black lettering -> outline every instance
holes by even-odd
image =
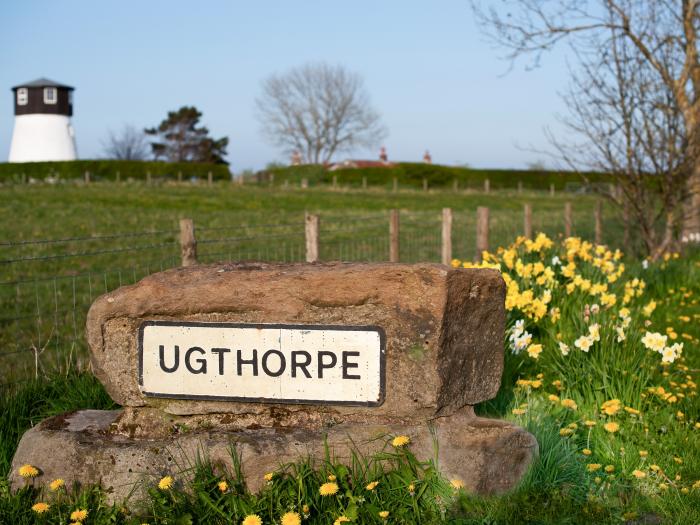
[[[237,352],[237,375],[239,376],[243,375],[242,370],[243,365],[252,365],[253,369],[253,376],[258,376],[257,350],[253,348],[253,356],[251,360],[246,360],[242,359],[242,350],[238,349]]]
[[[318,377],[323,379],[323,370],[326,368],[333,368],[337,363],[337,357],[334,353],[325,351],[318,351]],[[329,356],[332,358],[330,364],[325,364],[323,358],[325,356]]]
[[[262,359],[262,368],[266,374],[273,377],[277,377],[283,374],[285,370],[286,366],[286,360],[284,356],[280,350],[271,349],[264,353]],[[268,358],[272,354],[279,356],[280,363],[279,369],[275,372],[273,372],[268,368],[267,363]]]
[[[342,379],[361,379],[361,375],[351,375],[347,373],[347,368],[357,368],[360,366],[356,363],[352,363],[348,361],[348,357],[353,356],[358,356],[361,354],[356,351],[348,352],[350,351],[342,351]]]
[[[312,358],[309,352],[303,351],[292,351],[291,358],[291,374],[292,378],[297,378],[296,369],[299,368],[303,371],[304,375],[308,378],[312,377],[310,373],[307,369],[307,367],[311,362]],[[297,356],[304,356],[305,362],[301,363],[297,361]]]
[[[165,365],[164,355],[165,351],[164,345],[159,345],[159,356],[160,366],[163,371],[167,373],[173,373],[178,369],[179,365],[179,346],[177,345],[174,346],[174,365],[170,368]]]
[[[207,363],[206,359],[200,357],[194,361],[200,365],[198,369],[194,369],[191,364],[191,356],[193,352],[198,352],[205,355],[205,351],[199,347],[192,347],[185,353],[185,364],[187,369],[193,374],[206,374],[207,370]]]
[[[227,348],[213,348],[212,347],[211,352],[219,355],[219,375],[224,375],[224,354],[230,352],[231,350]]]

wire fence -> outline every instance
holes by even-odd
[[[125,285],[133,284],[148,275],[181,265],[181,230],[160,228],[152,231],[128,232],[57,238],[0,242],[0,389],[9,388],[27,378],[84,366],[88,358],[84,331],[88,308],[98,296]],[[252,260],[290,263],[308,260],[305,218],[284,216],[285,222],[211,227],[196,224],[197,259],[199,263]],[[356,261],[377,262],[390,260],[391,235],[388,210],[368,213],[329,213],[321,215],[317,234],[318,258],[324,261]],[[397,253],[401,262],[440,262],[442,255],[442,210],[422,211],[401,210]],[[477,218],[472,209],[454,212],[451,232],[452,256],[471,261],[477,254],[476,241]],[[523,232],[522,214],[512,210],[502,210],[490,215],[490,247],[507,245]],[[542,231],[553,237],[563,234],[565,220],[560,210],[533,214],[533,231]],[[595,233],[590,210],[572,213],[573,233],[592,240]],[[608,219],[603,242],[620,238],[622,225]]]

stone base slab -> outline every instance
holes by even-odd
[[[230,445],[235,442],[249,490],[258,491],[264,483],[264,474],[275,470],[282,464],[310,456],[321,460],[324,456],[324,437],[333,458],[342,462],[350,457],[353,446],[363,454],[372,454],[387,446],[387,440],[396,435],[408,435],[411,439],[410,449],[421,460],[435,458],[442,473],[449,478],[462,480],[468,490],[483,494],[503,492],[515,486],[537,452],[537,442],[533,436],[521,428],[506,422],[475,417],[470,407],[455,415],[435,419],[428,425],[340,424],[321,431],[298,428],[250,429],[236,432],[186,431],[153,439],[132,438],[113,430],[122,411],[84,410],[47,419],[25,433],[14,456],[10,481],[15,489],[25,483],[16,473],[19,466],[28,463],[40,469],[41,474],[33,483],[46,484],[56,478],[63,478],[70,487],[74,481],[83,484],[101,484],[108,492],[110,501],[121,501],[131,496],[138,497],[143,494],[144,481],[151,484],[167,474],[182,479],[181,470],[192,465],[196,457],[204,452],[214,464],[231,468]]]

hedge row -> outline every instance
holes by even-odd
[[[153,179],[165,178],[175,180],[181,171],[183,180],[187,180],[193,177],[206,179],[210,171],[214,180],[230,180],[231,174],[227,166],[220,164],[192,163],[188,162],[174,163],[150,161],[110,160],[77,160],[75,161],[45,162],[13,163],[0,163],[0,181],[7,182],[19,182],[31,179],[44,180],[48,178],[59,179],[83,179],[86,172],[90,172],[90,177],[92,181],[109,180],[116,180],[118,172],[121,180],[146,180],[149,172]]]
[[[451,187],[456,179],[461,188],[483,188],[484,182],[488,178],[491,189],[516,188],[520,182],[524,189],[541,190],[548,190],[552,184],[558,190],[563,190],[568,184],[581,185],[584,181],[580,174],[570,172],[527,170],[477,169],[418,163],[401,163],[390,167],[351,168],[329,171],[320,165],[305,165],[265,170],[255,175],[253,182],[269,183],[273,179],[275,185],[282,184],[287,180],[291,184],[297,184],[305,177],[310,185],[319,184],[331,184],[335,175],[340,185],[360,186],[366,176],[368,186],[379,186],[392,187],[394,177],[400,186],[422,187],[423,180],[427,179],[429,187]],[[586,176],[592,183],[604,183],[612,181],[609,176],[599,173],[591,173]]]

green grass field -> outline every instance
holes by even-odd
[[[153,272],[179,265],[179,218],[188,217],[195,221],[200,262],[239,260],[300,261],[304,259],[304,212],[320,214],[320,260],[385,261],[389,258],[389,209],[401,210],[401,261],[440,261],[441,209],[447,207],[453,208],[453,256],[471,260],[475,255],[476,206],[489,206],[492,247],[509,242],[523,230],[523,203],[533,206],[533,229],[555,236],[564,231],[563,207],[566,200],[573,203],[573,232],[588,238],[593,236],[593,196],[562,194],[553,198],[544,192],[495,191],[488,194],[469,192],[402,190],[396,193],[382,189],[332,190],[326,186],[304,190],[247,186],[219,183],[212,186],[94,183],[88,186],[75,184],[49,185],[19,185],[0,187],[0,258],[0,384],[14,383],[23,378],[69,367],[71,362],[82,362],[86,355],[83,334],[85,315],[94,298],[123,284],[130,284]],[[605,210],[605,238],[610,241],[621,238],[621,229],[611,210]]]
[[[177,222],[182,216],[195,218],[202,260],[249,258],[290,261],[303,259],[303,211],[321,214],[321,251],[323,259],[386,260],[388,251],[388,209],[402,210],[402,260],[439,260],[441,207],[454,208],[454,256],[467,261],[474,256],[475,206],[489,206],[492,220],[491,247],[509,246],[522,229],[522,204],[533,204],[535,230],[548,232],[555,242],[520,243],[495,255],[488,264],[499,264],[508,281],[508,332],[505,338],[506,364],[498,397],[476,408],[481,415],[515,421],[536,435],[541,452],[520,485],[508,494],[490,497],[467,495],[442,478],[430,463],[418,462],[407,449],[388,448],[381,457],[360,458],[349,469],[329,459],[313,464],[305,460],[282,466],[264,492],[249,494],[235,472],[217,473],[203,461],[190,482],[173,470],[174,488],[161,489],[152,478],[147,502],[105,506],[99,488],[60,488],[56,497],[41,476],[27,480],[26,488],[15,494],[0,480],[0,523],[67,523],[73,510],[89,510],[85,524],[148,524],[243,523],[246,516],[258,515],[263,523],[298,523],[286,513],[298,513],[303,524],[339,523],[342,516],[355,523],[452,523],[467,524],[700,523],[700,407],[697,384],[700,371],[700,254],[697,250],[644,267],[637,256],[616,257],[614,251],[622,242],[621,228],[606,209],[604,249],[561,239],[564,201],[574,203],[574,234],[592,237],[594,198],[575,195],[548,196],[542,193],[453,194],[449,192],[290,190],[224,186],[189,188],[98,184],[88,187],[3,187],[3,260],[112,250],[112,253],[3,263],[3,279],[12,291],[2,298],[2,316],[16,318],[3,324],[4,346],[37,337],[37,313],[43,315],[39,329],[57,326],[41,359],[47,359],[38,379],[26,380],[11,374],[24,366],[16,354],[0,356],[8,377],[18,379],[0,398],[0,474],[5,474],[22,432],[46,416],[82,408],[113,408],[113,404],[85,365],[82,320],[91,297],[153,270],[178,264]],[[19,241],[150,231],[158,238],[126,237],[47,244],[7,245]],[[339,495],[321,496],[318,488],[334,475]],[[45,514],[32,509],[38,501],[51,503]],[[166,245],[155,248],[132,250],[149,243]],[[63,287],[59,274],[73,285]]]

